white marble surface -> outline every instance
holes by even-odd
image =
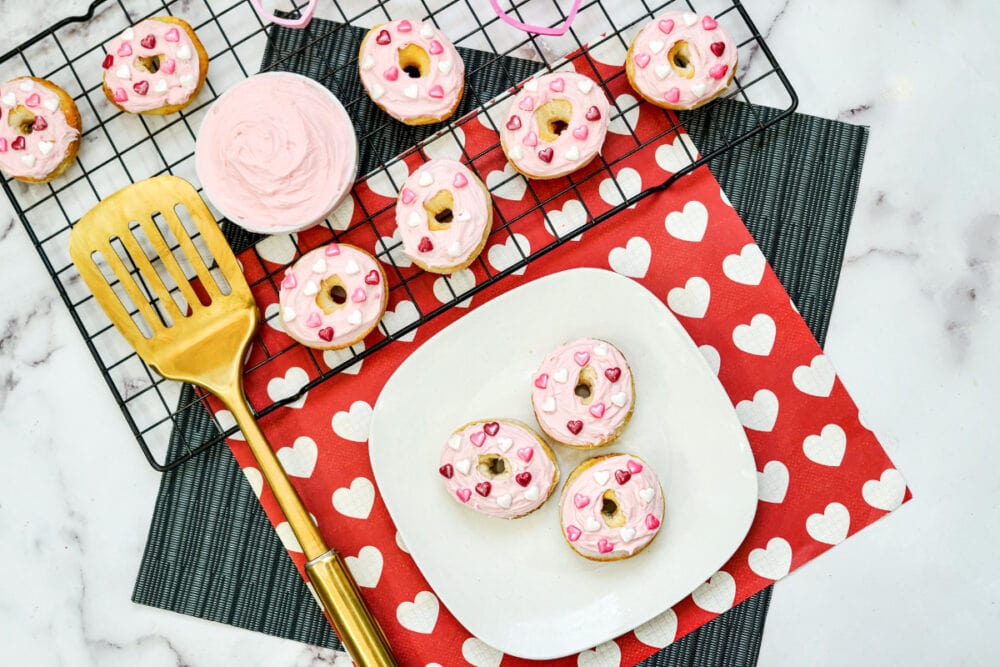
[[[1000,8],[996,3],[944,3],[920,0],[898,3],[745,0],[801,96],[800,111],[872,126],[871,138],[826,351],[914,490],[913,502],[782,581],[775,591],[760,658],[761,666],[996,664],[1000,652],[989,629],[1000,626],[1000,585],[994,558],[1000,542],[1000,477],[993,466],[997,422],[994,401],[1000,394],[1000,288],[1000,163],[995,40]],[[24,231],[4,201],[0,203],[0,271],[9,289],[0,303],[0,529],[0,631],[5,665],[331,665],[334,653],[134,604],[129,601],[159,479],[143,460]],[[48,22],[84,7],[84,0],[38,5],[0,0],[1,53]]]

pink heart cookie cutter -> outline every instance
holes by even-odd
[[[303,28],[307,26],[312,19],[315,12],[318,0],[309,0],[308,4],[305,8],[299,9],[299,18],[291,19],[274,16],[274,0],[251,0],[251,4],[263,20],[282,27],[295,28]],[[263,7],[265,2],[268,6],[267,8]]]
[[[553,28],[526,24],[510,16],[500,8],[498,0],[490,0],[490,5],[499,18],[510,25],[515,28],[529,33],[550,36],[560,36],[566,33],[570,27],[576,16],[583,0],[574,0],[564,22]]]

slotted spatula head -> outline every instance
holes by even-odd
[[[196,384],[217,394],[239,384],[240,371],[247,346],[259,323],[259,312],[237,260],[210,211],[190,183],[176,176],[158,176],[129,186],[108,197],[88,212],[70,232],[69,251],[73,262],[109,318],[146,363],[164,377]],[[202,241],[228,285],[228,290],[220,287],[178,215],[178,207],[185,207]],[[158,213],[177,242],[174,251],[153,219]],[[199,284],[200,296],[182,269],[185,264],[193,269]],[[135,317],[116,292],[115,285],[128,296],[136,310]],[[161,275],[168,276],[176,287],[173,295]],[[102,263],[110,270],[111,277],[101,270]],[[174,300],[179,293],[181,306]],[[160,264],[160,273],[153,264]]]

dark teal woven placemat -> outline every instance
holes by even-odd
[[[291,562],[227,448],[219,446],[163,477],[133,597],[135,602],[323,646],[340,646]],[[713,162],[711,168],[820,343],[824,343],[857,190],[868,129],[798,114]],[[648,666],[699,665],[741,666],[756,664],[771,588],[767,589],[643,662]],[[323,40],[288,58],[309,43],[310,36],[331,27],[316,19],[307,31],[275,30],[263,63],[321,78],[356,53],[363,31],[348,27],[338,29],[336,40]],[[522,79],[539,67],[536,63],[461,50],[470,75],[467,86],[485,100],[501,91],[509,78]],[[753,112],[765,117],[778,112],[725,100],[687,119],[687,128],[697,145],[719,145],[722,130],[754,122]],[[391,122],[375,136],[361,142],[362,173],[437,130],[437,125],[414,128]],[[348,73],[326,81],[342,99],[360,100],[349,110],[359,130],[380,111],[350,87],[360,85]],[[178,424],[191,444],[214,435],[209,417],[189,410]],[[474,101],[469,94],[463,104],[473,109]],[[248,239],[230,239],[242,246]]]

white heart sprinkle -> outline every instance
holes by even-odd
[[[423,171],[420,176],[418,180],[418,184],[422,187],[427,187],[434,183],[434,178],[430,171]]]
[[[656,65],[655,70],[656,76],[661,80],[665,79],[671,70],[671,67],[667,65]]]
[[[35,162],[35,157],[31,155],[25,155],[21,157],[22,163],[29,168],[34,166]]]
[[[466,475],[468,474],[471,468],[472,459],[463,459],[456,462],[455,465],[456,469],[463,474]]]
[[[698,17],[695,13],[684,13],[683,20],[686,26],[691,26],[698,21]]]
[[[509,450],[513,444],[513,440],[505,437],[497,438],[497,443],[502,453]]]
[[[116,69],[115,74],[118,78],[122,79],[131,80],[131,69],[126,65],[124,64]]]
[[[467,210],[463,210],[456,215],[456,219],[463,222],[467,221],[471,219],[471,214]]]
[[[594,532],[600,529],[600,523],[592,517],[588,517],[586,522],[584,528],[587,532]]]
[[[598,484],[602,486],[608,482],[611,474],[607,471],[599,471],[594,473],[593,477]]]
[[[658,54],[664,47],[664,43],[659,40],[652,40],[649,44],[650,51],[654,54]]]
[[[13,92],[9,92],[0,99],[4,105],[12,107],[16,105],[16,97]]]
[[[373,100],[378,100],[384,95],[385,91],[381,86],[377,84],[373,84],[371,92],[371,96]]]
[[[551,413],[555,411],[556,407],[554,398],[550,397],[543,403],[542,408],[543,412]]]
[[[528,91],[533,92],[537,91],[538,85],[537,80],[531,79],[524,84],[523,89]]]
[[[54,142],[45,141],[41,141],[38,145],[38,149],[43,155],[47,155],[53,150],[54,146]]]
[[[573,162],[579,160],[580,154],[577,146],[573,146],[568,150],[566,151],[565,156],[566,159]]]
[[[58,98],[52,97],[54,98],[49,98],[44,101],[43,104],[49,111],[54,112],[59,107],[60,103]]]
[[[356,326],[361,323],[362,319],[362,314],[360,310],[353,310],[347,319],[349,323]]]
[[[282,319],[286,322],[292,322],[297,316],[297,314],[293,308],[289,307],[284,307],[286,308],[282,308]]]
[[[312,267],[312,272],[317,273],[325,273],[327,270],[327,265],[325,260],[321,258],[322,259],[317,260]]]
[[[428,23],[423,23],[420,32],[421,36],[428,38],[432,37],[434,33],[434,29],[432,25]]]
[[[524,496],[526,500],[532,501],[537,500],[539,496],[539,491],[538,487],[533,485],[524,492]]]
[[[606,356],[609,350],[606,344],[602,343],[598,343],[597,345],[593,346],[592,351],[598,356]]]
[[[448,441],[448,446],[452,448],[453,450],[458,451],[461,445],[461,438],[458,434],[454,434]]]
[[[184,74],[179,77],[179,82],[185,87],[193,87],[194,83],[194,77],[189,74]]]
[[[416,99],[418,97],[419,91],[418,87],[415,83],[405,88],[403,92],[408,97],[412,99]]]
[[[563,368],[556,371],[552,376],[555,381],[561,383],[565,383],[568,378],[568,374],[567,370]]]
[[[623,541],[627,542],[631,540],[635,535],[635,529],[629,527],[625,527],[620,530],[620,535]]]
[[[452,61],[448,60],[443,60],[438,62],[438,68],[442,73],[447,74],[451,71],[452,67]]]
[[[449,246],[447,251],[450,257],[455,258],[459,257],[462,253],[462,248],[460,242],[456,241]]]
[[[349,275],[353,275],[359,272],[360,270],[359,266],[355,260],[349,260],[346,264],[344,269],[345,273]]]
[[[505,495],[498,497],[496,503],[501,507],[505,509],[511,507],[512,498],[510,494],[505,494]]]
[[[623,407],[627,402],[627,396],[623,391],[618,393],[614,394],[610,397],[611,402],[618,407]]]
[[[161,79],[154,85],[154,92],[161,93],[165,93],[168,89],[168,85],[166,79]]]
[[[186,45],[183,45],[177,52],[176,56],[180,60],[186,61],[191,59],[192,55],[190,48]]]
[[[415,211],[411,211],[407,219],[407,225],[411,227],[415,227],[419,225],[422,221],[421,216]]]
[[[653,488],[644,488],[639,491],[639,495],[642,500],[644,504],[649,504],[652,500],[654,496],[655,492]]]
[[[313,281],[308,281],[304,288],[303,293],[307,296],[312,296],[318,294],[318,288],[317,284]]]
[[[130,27],[126,29],[121,33],[121,39],[126,41],[130,41],[134,39],[134,33],[133,28]]]
[[[19,86],[20,90],[27,92],[33,90],[35,85],[34,81],[28,80],[24,80]]]
[[[589,79],[582,79],[578,81],[577,86],[581,93],[588,94],[592,89],[594,85],[593,81]]]
[[[511,160],[518,161],[523,158],[523,154],[521,150],[520,146],[516,145],[509,149],[509,156]]]
[[[375,64],[375,60],[371,55],[367,55],[361,62],[361,68],[364,70],[369,70],[373,68]]]
[[[691,93],[697,97],[699,97],[704,94],[706,88],[704,83],[696,83],[691,86]]]

